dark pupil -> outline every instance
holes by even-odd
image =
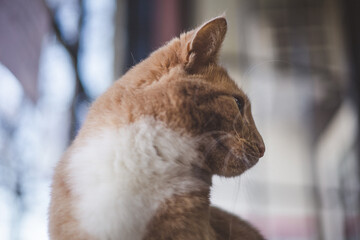
[[[243,115],[244,105],[243,101],[237,98],[235,98],[235,101],[238,107],[239,110]]]

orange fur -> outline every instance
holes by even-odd
[[[217,56],[226,32],[226,21],[224,17],[218,17],[204,24],[197,29],[181,35],[153,53],[146,59],[131,69],[109,89],[93,103],[86,120],[76,139],[56,168],[52,188],[52,196],[50,208],[49,230],[51,239],[94,239],[79,227],[73,212],[73,203],[77,201],[72,191],[72,187],[68,180],[68,174],[66,167],[70,161],[69,156],[91,136],[95,134],[105,127],[122,128],[146,116],[150,116],[162,122],[170,129],[199,139],[200,144],[198,149],[206,161],[199,169],[194,169],[194,175],[206,183],[207,187],[186,194],[176,195],[163,202],[156,213],[148,224],[144,239],[225,239],[229,236],[233,239],[262,239],[255,229],[243,221],[220,210],[210,207],[209,195],[212,175],[233,176],[239,175],[255,164],[265,151],[264,144],[252,118],[250,103],[247,97],[228,75],[225,69],[217,64]],[[244,104],[243,113],[239,112],[234,98],[242,99]],[[231,221],[233,225],[231,235],[228,226]]]

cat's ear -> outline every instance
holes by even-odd
[[[224,16],[220,16],[213,19],[205,23],[197,29],[195,31],[191,40],[187,43],[186,48],[186,54],[185,69],[190,70],[194,70],[198,67],[217,61],[217,56],[226,33],[227,29],[227,22]]]

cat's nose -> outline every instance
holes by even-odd
[[[260,143],[259,145],[258,143],[258,147],[257,145],[259,153],[259,157],[263,157],[265,152],[265,147],[264,143]]]
[[[258,148],[259,158],[263,157],[265,152],[265,145],[262,137],[258,132],[256,128],[255,130],[256,134],[254,136],[254,142],[257,148]]]

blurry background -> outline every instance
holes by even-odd
[[[230,74],[252,99],[254,117],[267,146],[265,157],[252,169],[240,177],[232,179],[214,178],[212,202],[251,221],[270,240],[294,240],[317,239],[351,240],[360,239],[359,125],[360,61],[360,1],[348,0],[181,0],[0,0],[0,239],[8,240],[47,239],[47,206],[49,202],[49,188],[54,165],[75,135],[85,116],[90,103],[128,69],[171,38],[211,18],[226,12],[229,30],[221,54],[221,63],[228,69]]]

